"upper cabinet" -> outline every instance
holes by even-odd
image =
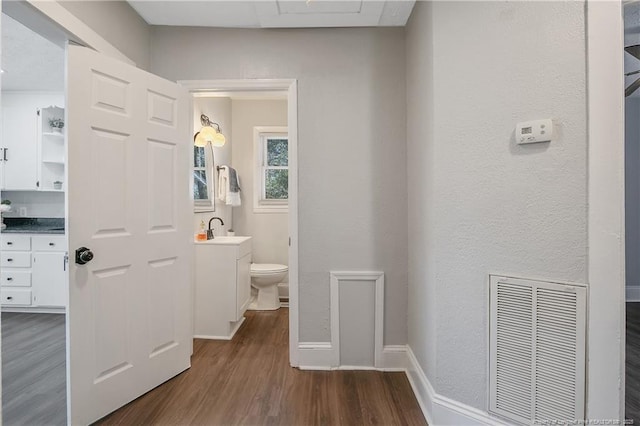
[[[9,190],[37,190],[37,134],[38,124],[37,109],[26,108],[22,106],[9,106],[2,107],[2,142],[0,146],[0,172],[2,183],[2,189]]]
[[[54,105],[63,105],[64,94],[20,92],[3,92],[0,152],[0,190],[39,190],[54,191],[64,189],[65,147],[64,128],[59,132],[50,125],[59,122],[50,120],[64,120],[64,109]]]

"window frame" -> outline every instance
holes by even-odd
[[[194,212],[198,213],[205,212],[215,212],[215,205],[214,190],[215,184],[213,177],[211,162],[212,160],[210,150],[203,146],[204,152],[205,163],[204,167],[195,167],[195,161],[192,161],[192,185],[195,185],[194,171],[204,170],[205,174],[207,189],[207,194],[208,198],[206,199],[196,200],[195,197],[193,201],[194,207]],[[194,151],[199,147],[193,146]],[[192,197],[193,195],[193,189],[192,191]]]
[[[289,199],[283,200],[265,199],[265,178],[267,170],[289,170],[291,161],[287,160],[288,166],[267,166],[267,155],[266,144],[269,139],[278,138],[286,138],[289,142],[288,127],[284,126],[258,126],[254,128],[254,168],[253,209],[254,213],[288,213]],[[290,153],[290,147],[288,142],[288,158]]]

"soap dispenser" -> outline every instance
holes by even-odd
[[[196,240],[199,241],[206,241],[207,239],[207,237],[205,229],[205,224],[204,220],[201,220],[201,222],[199,226],[199,230],[196,236]]]

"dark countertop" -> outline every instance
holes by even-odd
[[[7,227],[0,232],[5,233],[17,233],[52,234],[65,234],[65,222],[64,218],[11,218],[5,217],[3,221]]]

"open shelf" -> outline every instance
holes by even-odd
[[[48,137],[50,137],[56,139],[64,139],[64,135],[63,133],[51,132],[43,132],[42,135]]]
[[[66,151],[65,142],[65,133],[53,131],[49,123],[49,119],[64,119],[64,109],[56,106],[52,106],[41,109],[41,114],[39,154],[39,190],[49,192],[64,192],[64,183],[62,189],[54,189],[53,182],[65,180]]]

